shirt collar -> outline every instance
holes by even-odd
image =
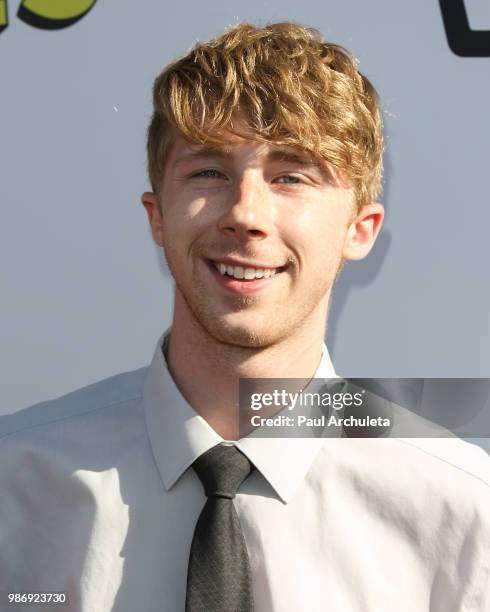
[[[148,370],[143,391],[144,411],[151,448],[165,488],[169,490],[189,466],[203,453],[224,440],[187,402],[177,387],[168,369],[162,348],[168,342],[170,327],[158,340],[153,359]],[[317,453],[324,442],[322,438],[256,438],[252,434],[233,442],[250,460],[274,489],[283,502],[287,503],[306,475]],[[325,343],[323,343],[321,361],[312,378],[337,378]]]

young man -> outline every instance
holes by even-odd
[[[159,611],[362,612],[489,611],[490,540],[488,456],[477,448],[457,440],[263,438],[258,430],[240,438],[238,403],[238,380],[260,378],[311,379],[336,377],[323,339],[333,283],[345,260],[361,259],[370,252],[382,224],[383,208],[376,200],[380,189],[382,161],[381,120],[376,92],[347,51],[323,41],[317,32],[288,22],[261,28],[242,23],[169,65],[154,83],[154,113],[148,136],[149,173],[153,191],[142,194],[155,242],[162,248],[176,284],[173,323],[159,341],[150,367],[123,374],[4,419],[0,456],[0,583],[5,603],[9,592],[66,591],[70,610]]]

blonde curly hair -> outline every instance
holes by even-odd
[[[298,147],[327,162],[345,178],[353,188],[357,207],[376,200],[381,193],[383,143],[382,124],[378,95],[371,83],[357,68],[357,60],[341,46],[325,41],[317,30],[289,22],[280,22],[260,27],[247,23],[240,23],[208,42],[198,43],[185,55],[169,64],[155,80],[153,91],[154,111],[148,131],[147,145],[149,178],[154,191],[158,193],[168,152],[176,129],[194,143],[225,144],[230,133],[237,137],[254,140]],[[244,116],[248,127],[247,135],[242,134],[232,120],[238,111]]]

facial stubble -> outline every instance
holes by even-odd
[[[170,249],[164,249],[165,257],[181,299],[194,323],[205,333],[221,344],[243,348],[256,349],[263,349],[276,344],[300,330],[308,321],[322,300],[330,293],[335,276],[331,279],[324,279],[324,283],[316,283],[306,299],[299,300],[292,294],[290,300],[271,303],[260,312],[249,314],[258,318],[253,322],[233,324],[225,319],[226,315],[216,313],[216,301],[210,291],[210,286],[197,271],[197,266],[193,266],[193,279],[188,283],[184,283],[184,275],[180,275],[172,253]],[[267,296],[259,295],[231,295],[226,297],[230,315],[259,307]],[[296,302],[297,307],[291,310],[288,306],[292,301]],[[342,265],[338,262],[337,269]],[[257,326],[257,319],[261,320]],[[291,273],[286,271],[281,274]]]

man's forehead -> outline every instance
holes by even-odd
[[[287,161],[315,166],[324,166],[326,162],[305,149],[298,146],[288,145],[271,142],[260,141],[253,139],[237,138],[232,135],[224,137],[221,142],[205,143],[192,142],[178,134],[174,142],[173,152],[175,162],[188,161],[203,157],[209,157],[228,158],[244,150],[252,155],[263,156],[270,161]]]

